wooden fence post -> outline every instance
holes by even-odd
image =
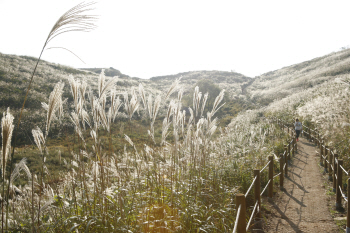
[[[320,145],[320,166],[323,166],[323,140],[322,143]]]
[[[342,187],[342,169],[339,167],[343,165],[343,160],[339,159],[338,162],[337,173],[336,196],[336,209],[341,209],[341,201],[342,195],[341,197],[340,187]]]
[[[333,170],[332,170],[333,154],[332,155],[331,151],[329,152],[328,161],[329,161],[328,168],[329,175],[328,180],[331,181],[333,180],[332,176]]]
[[[288,164],[286,151],[285,150],[282,156],[284,158],[285,170],[284,168],[285,176],[288,176]]]
[[[259,221],[261,217],[261,198],[260,194],[261,190],[260,174],[260,170],[259,169],[255,169],[254,172],[254,177],[257,177],[255,182],[254,189],[255,202],[259,201],[258,202],[258,207],[259,211],[257,213],[256,217],[256,221]]]
[[[241,208],[238,221],[237,229],[237,233],[246,233],[246,204],[245,195],[243,194],[236,194],[236,210],[238,211],[239,206],[241,206]]]
[[[336,162],[338,158],[338,154],[334,154],[333,163],[333,169],[334,167],[333,176],[333,192],[336,192],[337,182],[336,176],[337,174],[337,164]]]
[[[293,147],[293,153],[292,151],[293,158],[295,156],[296,146],[296,138],[294,134],[293,141],[293,145],[292,149]]]
[[[290,142],[288,145],[288,159],[291,160],[290,149]]]
[[[280,160],[279,158],[280,162],[279,160],[280,164],[280,187],[281,191],[283,189],[284,177],[284,173],[283,169],[284,165],[284,161],[283,154],[280,154]]]
[[[324,159],[324,172],[327,173],[328,172],[327,167],[327,161],[328,149],[327,151],[328,147],[329,146],[325,146]]]
[[[273,161],[273,156],[269,156],[269,179],[270,181],[268,189],[268,197],[271,198],[273,197],[273,170],[274,166]]]
[[[287,145],[284,145],[284,149],[286,158],[286,162],[289,161],[289,155],[287,154],[289,154]]]

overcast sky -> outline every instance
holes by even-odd
[[[74,67],[113,67],[130,76],[144,78],[197,70],[210,70],[235,71],[251,77],[257,76],[263,73],[308,60],[336,51],[350,44],[350,1],[294,1],[280,1],[217,0],[213,1],[199,0],[103,0],[96,3],[93,13],[100,17],[97,23],[98,28],[90,33],[74,32],[61,35],[51,41],[48,47],[64,47],[72,51],[85,61],[86,65],[70,53],[62,49],[49,49],[44,52],[42,59]],[[61,15],[82,1],[70,0],[0,0],[0,52],[7,54],[26,55],[38,57],[46,38],[52,27]]]

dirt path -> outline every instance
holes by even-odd
[[[316,158],[316,147],[303,138],[300,138],[298,145],[298,152],[293,159],[292,164],[289,168],[288,177],[286,177],[283,191],[279,193],[277,198],[267,206],[271,212],[264,230],[264,232],[277,232],[281,233],[292,232],[321,232],[328,233],[339,232],[338,228],[332,218],[328,209],[326,192],[324,184]]]

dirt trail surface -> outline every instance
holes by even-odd
[[[300,137],[298,144],[298,150],[289,167],[288,175],[285,179],[284,190],[278,193],[278,197],[268,204],[269,211],[271,211],[267,224],[265,226],[264,232],[276,232],[280,233],[293,232],[309,232],[328,233],[339,232],[339,230],[330,214],[327,204],[327,197],[323,179],[320,172],[316,157],[316,147],[305,139]]]

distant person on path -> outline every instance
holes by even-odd
[[[302,123],[298,121],[300,120],[296,119],[295,122],[294,127],[295,125],[296,139],[298,141],[299,136],[302,130]]]

